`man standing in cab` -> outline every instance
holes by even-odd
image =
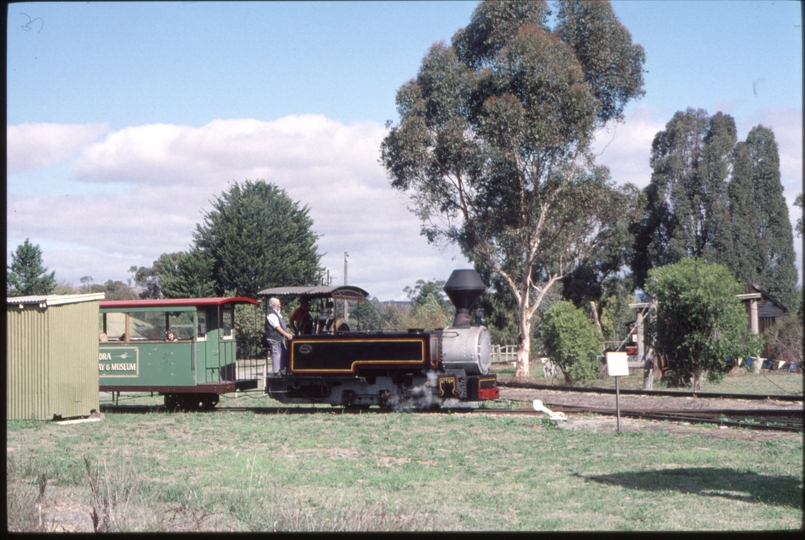
[[[272,364],[272,370],[274,374],[278,374],[285,363],[284,360],[288,355],[288,346],[286,340],[290,340],[292,336],[287,330],[286,323],[281,313],[281,302],[276,298],[270,298],[267,312],[265,330],[265,336],[269,346],[268,349]]]

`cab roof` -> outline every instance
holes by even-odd
[[[299,286],[268,288],[257,292],[258,296],[297,296],[310,299],[319,298],[329,298],[347,300],[364,300],[369,296],[368,292],[356,286],[343,285],[341,286]]]

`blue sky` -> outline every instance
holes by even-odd
[[[324,265],[341,280],[344,250],[350,253],[349,279],[382,299],[404,298],[403,288],[419,279],[446,279],[453,268],[468,266],[456,249],[431,247],[418,235],[419,225],[402,195],[392,191],[378,160],[385,120],[398,121],[394,93],[415,74],[430,44],[449,38],[469,21],[477,2],[388,2],[94,3],[18,3],[8,7],[7,118],[7,239],[9,251],[28,238],[42,247],[45,261],[57,278],[77,285],[81,276],[90,275],[97,282],[127,278],[130,265],[150,265],[161,253],[187,250],[202,211],[234,181],[263,178],[285,189],[292,198],[310,206]],[[780,147],[782,180],[790,204],[802,185],[802,43],[801,10],[799,2],[615,1],[615,13],[646,51],[645,96],[628,107],[625,122],[599,135],[600,162],[610,166],[615,181],[647,185],[651,141],[676,111],[691,107],[732,114],[742,139],[757,123],[772,127]]]

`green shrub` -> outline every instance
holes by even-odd
[[[597,378],[600,368],[600,362],[598,358],[602,350],[602,339],[595,327],[583,311],[577,308],[570,301],[562,301],[551,308],[544,315],[544,325],[543,334],[547,353],[562,370],[567,381],[572,384],[584,384]]]
[[[760,337],[751,333],[748,328],[745,308],[736,296],[742,292],[742,287],[725,265],[709,264],[700,259],[686,258],[674,264],[651,270],[645,288],[657,303],[656,317],[648,326],[647,333],[657,352],[667,356],[672,370],[664,377],[671,386],[692,386],[696,392],[704,375],[710,383],[719,383],[730,367],[725,359],[759,355],[762,345]]]

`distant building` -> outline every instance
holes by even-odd
[[[746,284],[745,293],[737,296],[745,305],[749,319],[749,326],[753,333],[762,333],[768,328],[776,324],[777,320],[785,315],[789,311],[784,305],[766,291],[755,284],[750,282]]]
[[[744,294],[736,295],[746,307],[748,326],[753,333],[762,333],[768,328],[775,325],[777,321],[787,313],[788,309],[778,300],[754,283],[746,283]],[[641,359],[645,353],[644,346],[643,326],[644,318],[654,306],[652,302],[630,304],[629,307],[637,311],[637,320],[632,331],[634,335],[632,347],[634,353]],[[767,358],[771,355],[771,351],[767,346],[763,356]]]
[[[762,334],[767,329],[775,325],[778,319],[782,318],[788,311],[784,305],[766,291],[755,284],[750,282],[746,284],[745,293],[737,296],[744,303],[748,315],[749,327],[753,333],[758,333]],[[764,351],[764,357],[767,358],[771,356],[771,348],[767,345]]]

